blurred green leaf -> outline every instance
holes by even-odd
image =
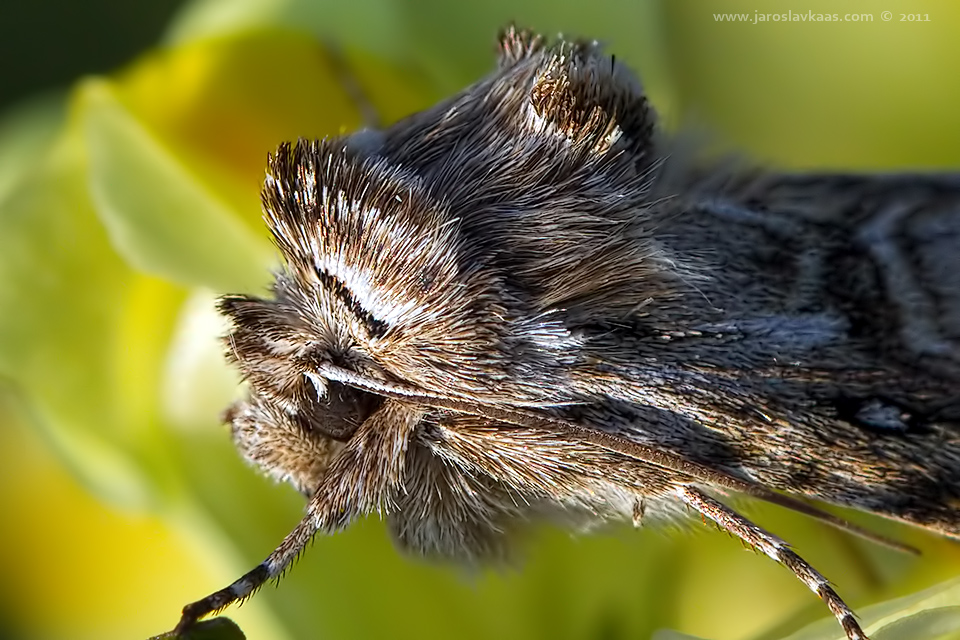
[[[117,452],[116,444],[134,442],[137,430],[121,432],[111,418],[111,346],[124,306],[125,289],[131,275],[113,252],[88,202],[82,169],[82,147],[77,137],[67,137],[4,198],[0,218],[0,309],[0,373],[28,395],[37,422],[47,425],[56,445],[66,452],[80,474],[100,491],[125,503],[142,503],[149,492],[135,463]]]
[[[873,640],[945,640],[960,637],[960,580],[952,580],[915,594],[869,607],[860,612],[861,625]],[[846,635],[834,617],[829,616],[782,640],[846,640]],[[658,630],[650,640],[708,640],[670,630]]]
[[[941,640],[949,633],[960,635],[960,580],[952,580],[911,595],[868,607],[858,612],[863,627],[873,640]],[[783,640],[844,640],[845,636],[833,617],[823,619],[796,633],[789,636]]]
[[[953,606],[944,608],[927,610],[896,620],[874,632],[874,640],[948,640],[948,637],[956,639],[960,630],[960,606]]]
[[[81,90],[87,148],[90,154],[90,186],[94,204],[115,248],[133,268],[187,285],[200,285],[221,291],[258,289],[266,284],[273,252],[267,242],[253,234],[220,202],[208,192],[133,117],[119,101],[108,83],[90,80]]]

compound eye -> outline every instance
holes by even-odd
[[[384,400],[382,397],[352,388],[335,381],[331,381],[315,376],[308,377],[318,393],[299,407],[297,413],[306,428],[337,441],[346,442],[361,424],[381,406]]]

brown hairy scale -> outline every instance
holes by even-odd
[[[186,607],[176,632],[250,594],[289,565],[316,533],[333,533],[370,511],[384,515],[399,547],[415,554],[473,562],[502,560],[523,523],[543,520],[583,530],[607,521],[684,517],[691,509],[784,565],[824,600],[851,639],[867,638],[849,609],[822,576],[778,538],[751,523],[719,500],[730,492],[781,504],[886,544],[903,547],[808,505],[803,498],[861,509],[960,538],[960,177],[791,175],[708,161],[677,162],[635,77],[592,42],[556,42],[511,29],[502,36],[499,70],[449,100],[386,128],[338,139],[282,145],[269,162],[262,198],[266,221],[285,262],[267,299],[238,295],[223,298],[219,309],[233,323],[226,350],[249,384],[248,396],[224,414],[241,455],[272,477],[289,482],[309,498],[306,516],[265,562],[230,586]]]

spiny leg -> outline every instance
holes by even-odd
[[[309,512],[266,560],[227,587],[183,607],[181,618],[173,632],[175,636],[182,635],[202,618],[213,613],[217,613],[231,604],[248,598],[269,580],[280,576],[286,567],[294,561],[318,531],[319,520]]]
[[[175,635],[183,634],[202,618],[223,609],[233,603],[249,597],[270,579],[278,578],[298,557],[318,532],[332,533],[346,527],[354,518],[381,507],[388,490],[400,481],[408,439],[422,415],[419,411],[389,400],[361,425],[330,467],[317,491],[308,503],[306,515],[264,562],[227,587],[184,607],[181,618],[174,630]]]
[[[679,497],[688,505],[749,545],[791,570],[807,587],[821,598],[837,619],[850,640],[869,640],[855,619],[853,613],[822,575],[790,548],[787,543],[761,528],[723,504],[691,486],[680,486],[675,489]]]

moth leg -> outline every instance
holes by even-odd
[[[409,438],[423,414],[408,405],[389,400],[361,424],[333,462],[307,506],[306,515],[263,562],[227,587],[185,607],[173,634],[183,634],[203,617],[221,610],[233,603],[248,598],[270,579],[278,579],[299,556],[318,532],[331,533],[344,528],[354,519],[368,512],[383,508],[386,497],[400,481]]]
[[[678,486],[676,492],[683,502],[714,522],[720,527],[789,569],[812,591],[820,597],[837,619],[850,640],[868,640],[855,618],[853,613],[822,575],[790,548],[787,543],[753,523],[723,504],[691,486]]]
[[[643,525],[643,520],[646,514],[646,500],[644,497],[640,497],[635,500],[632,515],[632,523],[635,528],[641,528]]]

